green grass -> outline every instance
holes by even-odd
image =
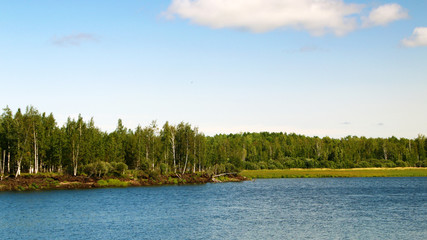
[[[44,177],[48,177],[48,178],[61,176],[63,175],[62,173],[48,172],[40,172],[36,174],[32,173],[21,173],[22,178],[23,177],[28,176],[35,176]]]
[[[127,187],[129,183],[128,182],[124,182],[117,179],[109,179],[107,180],[99,180],[97,183],[102,187]]]
[[[19,184],[16,188],[17,191],[23,191],[28,190],[26,188],[20,185]]]
[[[340,177],[427,177],[427,168],[361,168],[359,169],[294,169],[272,170],[245,170],[241,172],[241,175],[250,178],[317,178]]]

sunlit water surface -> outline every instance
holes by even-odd
[[[327,178],[323,179],[268,179],[237,183],[229,183],[197,185],[84,190],[28,192],[24,193],[0,193],[0,239],[427,239],[427,178]]]

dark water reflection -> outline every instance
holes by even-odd
[[[427,178],[363,178],[331,179],[271,179],[252,182],[199,185],[112,189],[54,191],[23,193],[0,193],[0,239],[427,239]]]

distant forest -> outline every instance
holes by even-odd
[[[195,127],[183,122],[173,125],[167,122],[161,127],[154,121],[148,126],[139,126],[134,130],[125,128],[119,118],[116,130],[108,134],[95,126],[93,119],[85,120],[80,116],[76,119],[69,118],[63,126],[58,126],[53,114],[40,113],[30,105],[24,112],[19,109],[14,113],[7,107],[3,111],[0,120],[0,139],[1,161],[0,166],[1,174],[20,175],[22,171],[27,173],[50,172],[60,172],[75,175],[102,175],[114,172],[120,173],[129,170],[137,170],[146,172],[173,173],[183,173],[204,171],[213,173],[236,172],[245,169],[328,168],[402,167],[426,167],[427,140],[423,134],[414,139],[396,138],[372,138],[349,136],[340,139],[312,137],[296,134],[264,132],[206,136]]]

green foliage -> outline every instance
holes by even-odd
[[[128,169],[128,167],[125,163],[121,162],[112,162],[111,165],[112,169],[111,167],[110,171],[117,176],[121,176],[125,174],[125,173]]]
[[[163,175],[167,174],[166,173],[167,165],[163,163],[161,163],[160,166],[160,173]]]
[[[257,164],[252,162],[245,162],[244,167],[244,169],[249,170],[258,170],[259,168]]]
[[[220,176],[216,178],[218,179],[216,180],[222,181],[220,182],[225,182],[229,181],[229,178],[226,176]]]
[[[148,175],[149,179],[153,180],[155,181],[159,179],[160,175],[160,173],[156,171],[148,171]]]
[[[97,162],[88,164],[83,167],[83,172],[89,176],[95,175],[96,176],[101,177],[105,175],[114,169],[111,164],[106,162],[100,161]]]
[[[107,180],[100,180],[96,183],[100,186],[103,187],[126,187],[130,184],[128,182],[124,182],[119,180],[120,179],[109,179]]]
[[[225,170],[224,172],[228,173],[239,172],[240,170],[234,165],[230,163],[226,163],[225,166]]]
[[[241,172],[242,176],[250,178],[308,178],[341,177],[427,177],[427,169],[408,168],[402,169],[389,168],[373,169],[359,169],[298,169],[276,170],[245,170]]]
[[[179,184],[179,179],[177,178],[173,178],[169,176],[168,178],[168,182],[176,185]]]
[[[213,136],[206,136],[195,127],[183,122],[173,125],[166,122],[160,130],[155,121],[144,127],[138,126],[135,130],[127,129],[119,119],[116,130],[109,133],[103,132],[95,126],[93,119],[86,121],[79,115],[77,119],[68,119],[64,126],[58,126],[52,114],[41,113],[30,105],[24,112],[19,109],[14,113],[6,107],[0,117],[0,149],[6,150],[6,166],[10,164],[10,170],[5,175],[20,174],[21,169],[23,173],[29,172],[36,168],[40,171],[49,171],[100,177],[109,176],[123,176],[129,170],[140,170],[144,172],[131,172],[132,177],[146,179],[159,177],[153,171],[163,175],[172,172],[182,174],[197,171],[212,173],[236,172],[242,170],[304,168],[342,168],[391,167],[427,167],[427,138],[422,134],[413,139],[391,137],[387,138],[372,138],[349,136],[339,139],[312,137],[290,133],[271,133],[265,132],[257,133],[221,134]],[[54,177],[51,173],[38,173],[43,176]]]
[[[29,185],[28,189],[31,190],[36,190],[40,189],[40,186],[35,183],[31,183],[33,184]]]

